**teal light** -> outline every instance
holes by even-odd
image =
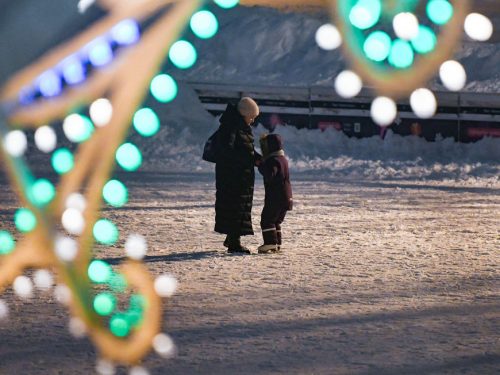
[[[59,174],[64,174],[68,172],[73,169],[74,165],[74,159],[73,155],[70,150],[64,148],[56,150],[53,154],[51,159],[52,165],[55,171]]]
[[[414,58],[414,53],[410,43],[398,39],[393,42],[389,57],[389,63],[395,67],[400,69],[404,69],[409,67],[413,64]]]
[[[134,127],[139,134],[145,137],[149,137],[155,135],[159,131],[160,127],[160,121],[156,113],[152,109],[148,108],[142,108],[136,112],[133,119],[133,123]]]
[[[112,290],[118,293],[121,293],[125,291],[127,287],[127,283],[125,278],[120,274],[118,274],[114,273],[111,278],[109,282],[109,285]]]
[[[25,208],[22,208],[17,210],[14,216],[14,220],[16,228],[21,232],[26,233],[30,232],[37,226],[37,221],[35,216],[30,210]]]
[[[130,325],[126,318],[123,314],[117,314],[111,318],[110,323],[110,329],[113,334],[118,337],[124,337],[128,335],[130,331]]]
[[[117,241],[119,236],[119,232],[115,224],[113,224],[110,220],[104,219],[99,219],[95,224],[93,228],[93,234],[95,239],[100,243],[106,245],[113,245]]]
[[[365,41],[363,48],[365,53],[368,58],[372,60],[377,62],[381,62],[385,60],[389,55],[391,48],[391,40],[390,36],[386,33],[382,31],[375,31],[369,35]]]
[[[239,4],[239,0],[214,0],[215,3],[222,8],[227,9],[229,9],[234,7]]]
[[[428,16],[431,21],[438,25],[444,25],[452,18],[454,10],[452,5],[446,0],[430,0],[427,5],[426,10]]]
[[[15,246],[15,241],[13,237],[9,232],[5,231],[0,231],[0,255],[6,255],[10,253],[14,250]]]
[[[103,189],[103,197],[106,202],[111,205],[115,207],[122,207],[127,203],[128,199],[128,193],[127,189],[123,183],[117,180],[111,180],[106,183]]]
[[[184,40],[180,40],[173,44],[170,49],[169,53],[169,57],[173,64],[178,68],[183,69],[187,69],[193,66],[197,58],[197,54],[196,50],[192,44]]]
[[[81,126],[78,128],[79,132],[74,134],[73,137],[72,141],[79,143],[80,143],[84,142],[90,138],[94,131],[94,127],[92,121],[88,117],[81,115],[79,115],[82,120]]]
[[[421,54],[425,54],[431,52],[435,48],[437,41],[436,35],[433,30],[426,26],[420,25],[419,28],[419,32],[416,38],[411,41],[413,47],[417,52]]]
[[[349,19],[350,23],[359,29],[365,30],[375,25],[379,20],[381,16],[382,10],[382,5],[380,0],[359,0],[351,9],[349,15]]]
[[[95,297],[93,305],[95,310],[99,315],[103,316],[107,316],[111,314],[114,310],[116,306],[116,298],[112,294],[108,293],[100,293]]]
[[[211,12],[206,10],[202,10],[195,13],[191,18],[190,22],[190,26],[195,35],[203,39],[208,39],[212,37],[217,33],[219,26],[218,21],[215,15]]]
[[[46,179],[38,179],[31,187],[29,197],[33,204],[37,206],[44,206],[52,201],[56,193],[54,185]]]
[[[112,275],[112,270],[111,266],[107,263],[103,261],[99,260],[95,260],[90,263],[88,270],[88,275],[91,281],[95,283],[104,283],[108,282]]]
[[[130,143],[126,143],[119,147],[116,153],[116,159],[118,163],[124,170],[129,171],[134,171],[138,169],[142,163],[142,157],[141,153],[138,148],[134,145]]]
[[[155,99],[162,103],[166,103],[170,102],[175,99],[178,93],[178,87],[176,82],[170,75],[166,74],[160,74],[155,77],[152,81],[150,87],[151,92]]]

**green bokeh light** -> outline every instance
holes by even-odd
[[[113,245],[117,241],[119,236],[119,232],[115,224],[109,220],[105,219],[99,219],[95,224],[93,228],[93,233],[96,240],[100,243],[106,245]]]
[[[54,199],[56,193],[54,185],[46,179],[38,179],[31,187],[30,191],[28,195],[32,203],[37,206],[44,206],[49,203]]]
[[[219,27],[218,20],[212,12],[206,10],[202,10],[195,13],[191,18],[190,22],[190,26],[195,35],[203,39],[208,39],[214,36],[217,32]]]
[[[58,174],[64,174],[68,172],[73,169],[74,165],[74,159],[73,155],[70,150],[66,148],[62,148],[55,151],[52,156],[51,162],[54,169]]]
[[[125,291],[127,287],[127,282],[125,278],[120,274],[114,273],[111,277],[109,281],[109,285],[110,287],[114,292],[121,293]]]
[[[15,241],[13,237],[9,232],[5,231],[0,231],[0,255],[6,255],[10,253],[14,250],[15,246]]]
[[[234,7],[239,4],[239,0],[214,0],[215,3],[222,8],[227,9],[229,9]]]
[[[143,108],[138,110],[135,114],[133,119],[133,123],[134,127],[139,134],[145,137],[149,137],[156,134],[160,128],[160,121],[156,113],[152,109],[148,108]]]
[[[117,180],[109,180],[105,185],[103,189],[103,196],[105,201],[109,204],[115,207],[121,207],[125,205],[128,201],[128,193],[127,189],[123,183]]]
[[[363,48],[365,53],[368,58],[374,61],[379,62],[384,61],[389,55],[391,48],[391,40],[390,36],[386,33],[382,31],[375,31],[368,36],[364,44]]]
[[[428,16],[431,21],[438,25],[444,25],[452,18],[454,10],[452,5],[446,0],[430,0],[427,5],[426,10]]]
[[[114,310],[116,306],[116,299],[112,294],[108,293],[99,293],[95,298],[93,303],[94,309],[99,315],[104,316],[110,315]]]
[[[134,171],[138,169],[142,163],[142,156],[140,150],[134,145],[130,143],[126,143],[119,147],[116,153],[116,159],[118,163],[124,170],[129,171]]]
[[[395,67],[401,69],[408,68],[413,64],[414,58],[414,53],[410,43],[398,39],[393,42],[389,57],[389,63]]]
[[[197,54],[196,50],[192,44],[184,40],[180,40],[175,43],[171,46],[169,53],[169,57],[172,62],[177,68],[182,69],[187,69],[191,67],[195,64],[197,58]]]
[[[382,5],[380,0],[359,0],[351,9],[349,15],[349,19],[350,23],[359,29],[365,30],[375,25],[379,21],[382,11]]]
[[[126,318],[123,314],[117,314],[111,318],[110,323],[110,329],[113,334],[118,337],[124,337],[128,335],[130,331],[130,325]]]
[[[104,283],[108,282],[111,277],[113,272],[111,266],[107,263],[103,261],[99,260],[95,260],[90,263],[88,270],[88,275],[91,281],[98,283]]]
[[[437,41],[436,35],[433,30],[426,26],[420,25],[419,28],[419,32],[416,38],[411,41],[413,47],[417,52],[421,54],[425,54],[431,52],[435,48]]]
[[[17,210],[14,216],[14,220],[16,228],[21,232],[26,233],[30,232],[35,228],[37,224],[37,220],[34,214],[30,210],[25,208],[22,208]]]
[[[79,126],[79,132],[74,134],[72,139],[74,142],[81,143],[89,139],[93,133],[94,131],[94,127],[92,121],[87,116],[79,115],[78,116],[83,120],[80,128]]]
[[[150,87],[151,92],[155,99],[162,103],[166,103],[170,102],[175,99],[178,93],[178,86],[176,82],[170,75],[166,74],[160,74],[153,78]]]

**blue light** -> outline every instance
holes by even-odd
[[[62,90],[62,85],[61,78],[56,72],[52,70],[48,70],[38,77],[37,81],[37,85],[39,89],[41,94],[45,97],[52,97],[56,96],[60,94]]]
[[[85,80],[85,71],[83,66],[80,60],[75,56],[70,56],[64,60],[61,64],[61,68],[63,73],[63,77],[68,84],[73,85],[79,84]]]
[[[19,101],[20,104],[24,105],[28,105],[32,103],[34,101],[35,97],[35,93],[33,88],[31,87],[25,87],[21,89],[21,90],[18,97]]]
[[[139,26],[137,22],[131,19],[125,19],[114,26],[111,30],[111,36],[113,40],[117,43],[121,45],[131,45],[137,42],[140,38],[140,31]]]
[[[86,49],[88,53],[89,60],[93,66],[97,67],[101,67],[107,65],[112,61],[113,57],[113,52],[109,43],[103,38],[99,38],[94,40],[94,41],[87,45]]]

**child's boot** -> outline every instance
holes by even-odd
[[[282,239],[282,237],[281,230],[277,230],[277,251],[281,251]]]
[[[268,229],[263,229],[262,231],[264,242],[264,244],[258,247],[258,253],[261,254],[265,254],[278,251],[277,243],[277,233],[275,228],[270,228]]]

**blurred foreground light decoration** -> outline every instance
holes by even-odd
[[[147,253],[146,239],[138,233],[123,234],[111,220],[100,216],[103,203],[122,208],[130,197],[124,182],[110,178],[116,164],[127,172],[139,169],[144,158],[141,151],[135,144],[125,141],[131,126],[142,136],[149,137],[159,132],[159,118],[151,108],[141,106],[148,90],[159,103],[171,103],[178,94],[178,86],[172,76],[158,70],[167,59],[178,69],[188,69],[197,61],[198,53],[191,43],[181,38],[182,31],[189,25],[194,35],[202,39],[209,39],[218,31],[219,24],[214,14],[203,7],[207,0],[100,0],[99,4],[110,11],[107,15],[72,40],[57,48],[13,77],[2,89],[0,100],[0,151],[11,182],[23,206],[16,211],[13,218],[17,236],[0,227],[0,293],[11,284],[19,298],[31,298],[37,289],[48,290],[56,283],[53,293],[56,299],[69,308],[72,316],[67,327],[75,338],[89,336],[100,354],[95,368],[99,374],[115,374],[115,364],[131,366],[130,374],[143,374],[148,372],[140,363],[152,348],[163,358],[171,358],[176,352],[172,338],[161,331],[161,297],[171,297],[177,286],[175,278],[168,274],[154,279],[140,262]],[[312,5],[330,5],[335,25],[328,24],[317,31],[316,40],[323,49],[332,50],[342,45],[351,62],[351,68],[342,72],[334,82],[340,96],[351,98],[359,93],[364,82],[374,88],[379,95],[372,103],[371,114],[380,126],[390,125],[398,115],[395,100],[409,96],[414,113],[423,118],[432,117],[437,107],[435,95],[423,86],[438,73],[447,89],[460,90],[465,85],[466,73],[462,66],[452,58],[464,28],[471,39],[483,41],[491,36],[492,24],[485,16],[475,13],[467,15],[469,0],[311,0]],[[61,176],[57,183],[35,176],[24,157],[31,150],[27,133],[35,131],[35,145],[41,152],[49,154],[53,169]],[[130,259],[118,268],[93,257],[94,242],[101,246],[122,245],[125,235],[124,252]],[[297,0],[241,0],[242,5],[303,6],[310,2]],[[58,137],[54,128],[61,125],[66,138],[74,143],[75,150],[57,146]],[[230,9],[238,5],[238,0],[213,0],[222,9]],[[0,320],[8,318],[10,306],[0,298]],[[79,7],[82,12],[93,4],[93,0],[80,0]],[[34,282],[22,273],[28,269],[42,270],[34,274]]]
[[[100,354],[95,368],[99,374],[115,373],[115,365],[130,365],[130,374],[148,374],[141,362],[151,349],[168,359],[176,353],[174,341],[161,330],[161,298],[170,298],[174,293],[178,283],[172,275],[165,275],[153,278],[141,262],[148,250],[146,239],[140,234],[122,232],[116,223],[102,216],[101,206],[123,207],[129,201],[129,191],[123,182],[111,176],[116,165],[127,172],[138,170],[143,162],[143,153],[136,145],[125,141],[130,129],[145,137],[153,137],[160,129],[160,119],[153,109],[141,106],[148,91],[160,103],[171,103],[178,95],[178,86],[173,77],[159,69],[168,58],[172,64],[171,68],[188,69],[197,61],[197,51],[190,42],[180,39],[184,30],[188,28],[200,39],[209,39],[216,34],[219,24],[215,14],[201,7],[207,2],[200,0],[99,0],[98,4],[109,11],[107,15],[72,40],[55,49],[13,77],[2,89],[0,100],[0,151],[14,191],[18,193],[22,207],[15,211],[10,229],[0,227],[0,294],[10,285],[19,298],[29,299],[41,291],[53,290],[56,300],[69,307],[72,316],[67,326],[74,338],[89,336]],[[34,150],[47,154],[57,178],[38,178],[28,165],[29,153]],[[117,267],[94,257],[93,250],[96,243],[100,246],[120,246],[129,259]],[[9,305],[0,298],[0,323],[9,317]],[[235,7],[238,1],[218,0],[214,3],[224,9]],[[68,148],[58,144],[60,132],[73,144]],[[79,1],[80,11],[92,6],[93,1]],[[36,269],[33,279],[23,274],[27,269]]]
[[[452,59],[461,42],[464,30],[471,39],[484,42],[491,37],[493,30],[492,22],[483,15],[476,13],[469,14],[469,0],[329,0],[333,23],[321,26],[316,36],[318,45],[326,51],[341,45],[351,64],[351,69],[363,83],[372,88],[380,97],[376,98],[371,111],[373,120],[380,126],[390,126],[397,116],[390,101],[411,97],[411,105],[417,117],[426,118],[432,117],[437,109],[434,95],[425,87],[432,78],[439,76],[444,86],[451,91],[460,91],[466,85],[466,72],[462,65]],[[343,72],[334,86],[341,97],[353,97],[352,93],[357,91],[345,87],[347,77]],[[341,40],[333,30],[339,30]],[[351,76],[349,82],[355,82]]]

